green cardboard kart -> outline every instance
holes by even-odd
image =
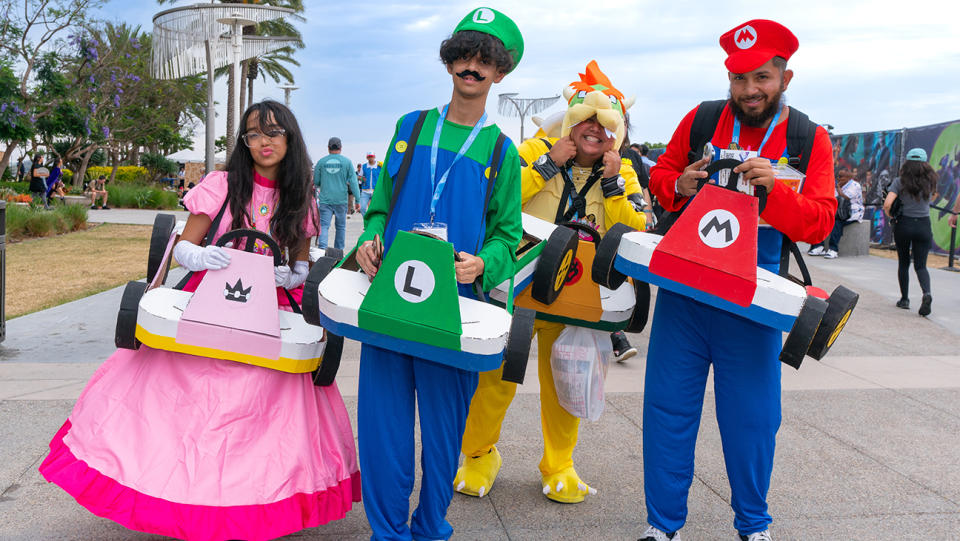
[[[397,235],[372,282],[360,269],[352,251],[339,266],[334,258],[322,257],[313,266],[304,286],[303,307],[304,317],[309,323],[321,326],[335,334],[386,349],[405,353],[462,369],[480,372],[497,369],[504,363],[503,380],[522,383],[532,337],[534,313],[523,309],[512,310],[512,303],[505,309],[489,303],[459,296],[454,271],[455,251],[451,243],[422,234],[401,231]]]

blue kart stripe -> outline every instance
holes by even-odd
[[[744,307],[691,287],[651,273],[648,267],[634,262],[617,255],[615,262],[615,268],[622,273],[633,278],[644,281],[662,288],[693,299],[697,301],[755,322],[787,332],[791,332],[796,316],[780,313],[754,305]]]
[[[334,334],[360,342],[370,344],[385,349],[418,357],[442,364],[469,371],[480,372],[494,370],[501,366],[503,359],[503,353],[488,355],[469,353],[447,349],[402,339],[362,329],[352,325],[337,322],[320,313],[319,318],[323,327]]]

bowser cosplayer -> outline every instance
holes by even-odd
[[[516,304],[537,310],[535,331],[538,335],[538,370],[541,393],[541,415],[545,446],[540,466],[542,491],[549,500],[573,504],[596,492],[575,472],[572,455],[578,436],[579,419],[562,408],[558,401],[551,365],[551,349],[566,324],[606,330],[622,329],[629,324],[635,305],[633,286],[625,283],[621,290],[598,287],[590,275],[595,244],[607,230],[619,222],[643,231],[646,219],[632,201],[641,191],[634,169],[620,160],[619,148],[626,134],[624,115],[634,100],[625,98],[600,69],[595,60],[589,63],[579,79],[563,90],[568,105],[558,137],[533,138],[523,142],[519,148],[525,237],[517,251],[520,284],[533,264],[524,253],[530,236],[543,239],[553,224],[558,224],[543,248],[529,287],[520,292]],[[454,482],[454,489],[464,494],[481,497],[490,492],[503,461],[497,444],[503,418],[516,392],[516,385],[502,380],[499,370],[481,373],[479,385],[471,403],[462,445],[463,461]],[[571,245],[552,246],[557,232],[570,229]],[[506,302],[513,295],[503,285],[490,294],[496,302]],[[559,278],[551,283],[536,280],[538,272]],[[562,271],[556,274],[554,265],[545,262],[559,260]]]

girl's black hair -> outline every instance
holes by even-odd
[[[279,126],[285,130],[287,150],[280,164],[275,182],[278,200],[270,222],[270,234],[287,253],[291,264],[300,256],[298,252],[305,238],[303,225],[313,203],[313,184],[310,158],[298,124],[292,112],[284,104],[268,99],[252,105],[245,111],[239,122],[234,148],[226,167],[228,174],[228,193],[227,197],[232,218],[231,229],[253,227],[249,215],[249,206],[253,191],[254,177],[254,161],[251,153],[240,137],[246,133],[247,121],[251,114],[257,113],[258,127],[263,134]],[[313,217],[316,226],[316,213]]]
[[[483,61],[493,63],[501,73],[508,73],[514,66],[514,61],[501,40],[489,34],[471,30],[465,30],[456,33],[442,42],[440,49],[440,57],[445,65],[450,65],[458,59],[469,59],[478,54]]]
[[[938,175],[926,161],[906,160],[900,171],[900,180],[903,191],[910,194],[915,198],[922,201],[927,201],[935,190],[938,180]]]

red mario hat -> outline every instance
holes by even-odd
[[[784,26],[774,21],[762,19],[755,19],[746,22],[723,34],[718,41],[728,56],[724,64],[730,72],[739,74],[746,73],[758,68],[776,55],[788,60],[798,48],[798,41],[795,35]]]

